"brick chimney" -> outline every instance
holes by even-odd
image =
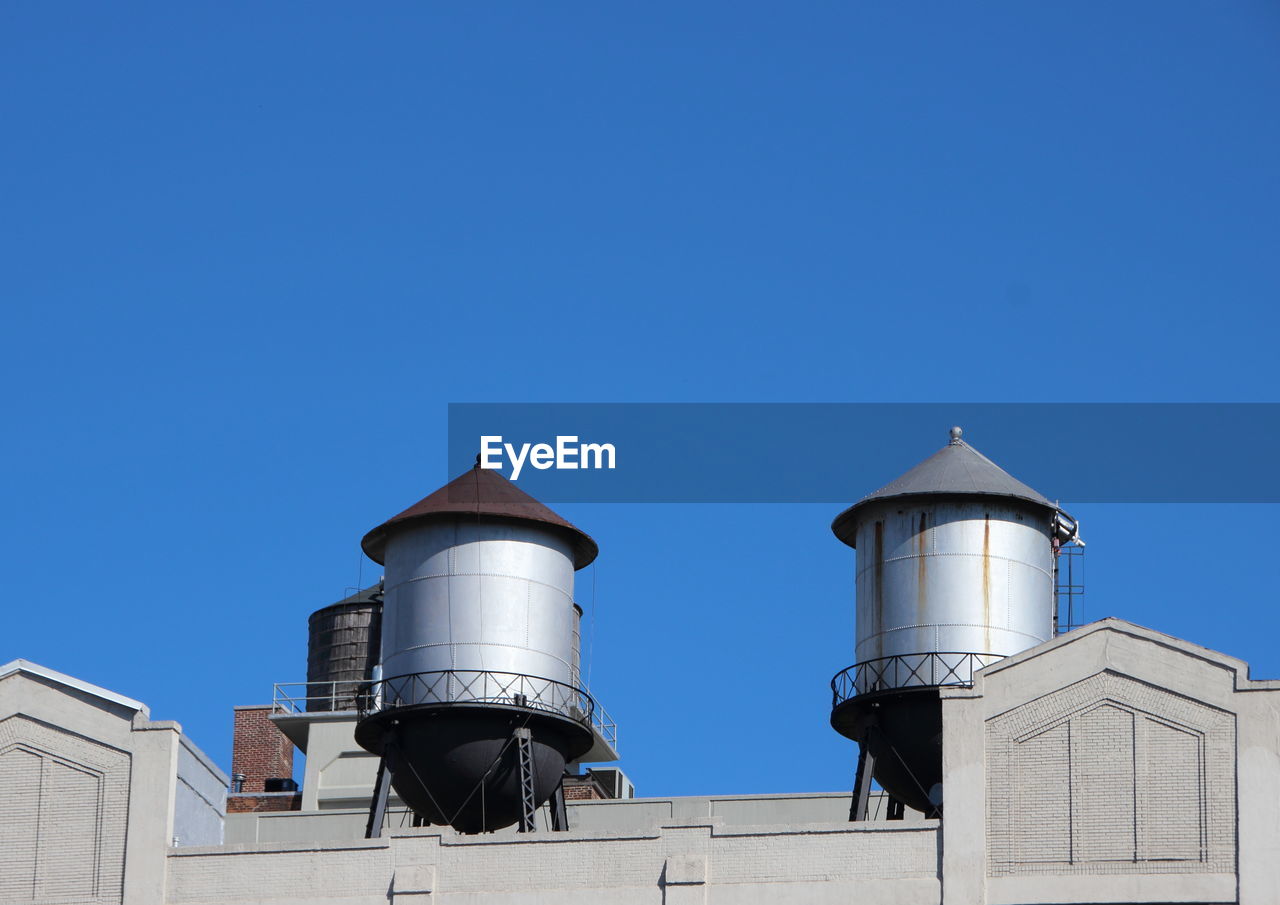
[[[227,809],[229,813],[261,811],[296,810],[300,808],[301,794],[292,788],[294,745],[269,718],[272,711],[271,706],[241,706],[234,709],[232,768],[233,779],[232,790],[228,796]]]

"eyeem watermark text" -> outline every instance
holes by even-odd
[[[616,465],[616,451],[613,444],[580,443],[577,436],[557,435],[554,443],[520,444],[504,443],[501,435],[480,437],[481,445],[480,468],[499,470],[503,468],[504,459],[511,464],[511,481],[517,481],[526,463],[539,470],[614,469]]]

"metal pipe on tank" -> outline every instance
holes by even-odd
[[[582,688],[581,673],[581,623],[583,612],[582,607],[575,603],[573,607],[572,659],[571,668],[571,684],[576,688]]]
[[[1055,535],[1060,544],[1065,544],[1074,542],[1083,547],[1084,543],[1079,536],[1079,521],[1058,510],[1055,514],[1054,527]]]

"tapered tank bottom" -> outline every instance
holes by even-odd
[[[396,794],[417,814],[433,824],[452,826],[465,834],[491,831],[517,823],[523,809],[515,729],[525,726],[530,730],[536,805],[546,803],[561,780],[567,763],[585,754],[592,744],[591,732],[583,724],[559,715],[524,708],[483,704],[448,704],[402,707],[371,715],[358,723],[355,740],[368,751],[386,756]]]
[[[831,724],[835,730],[865,746],[875,759],[873,777],[886,792],[913,809],[931,815],[940,803],[929,799],[942,781],[942,733],[941,702],[937,686],[922,686],[864,694],[844,701],[832,711]]]

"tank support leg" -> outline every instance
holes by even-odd
[[[551,800],[551,830],[556,831],[568,831],[567,808],[564,800],[563,777],[556,787]]]
[[[865,821],[867,817],[869,804],[869,797],[875,760],[874,756],[870,753],[868,745],[862,744],[860,748],[849,821]]]
[[[366,838],[379,838],[382,832],[391,783],[391,774],[387,764],[387,759],[385,755],[379,759],[374,795],[371,800],[370,811],[366,829]]]
[[[519,830],[523,833],[536,831],[536,800],[531,739],[531,731],[526,727],[521,727],[514,730],[518,753],[519,776],[521,789],[522,807]]]

